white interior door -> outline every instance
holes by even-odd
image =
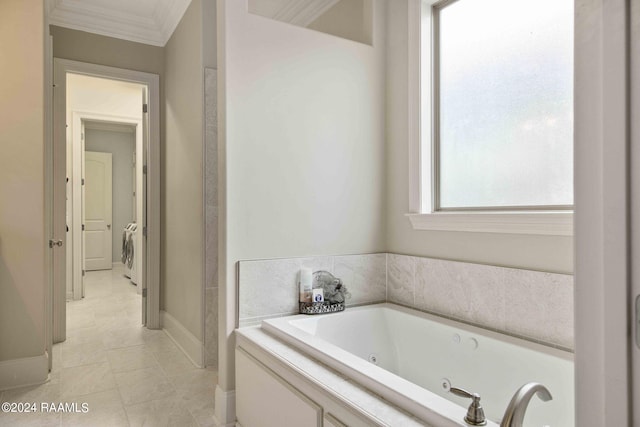
[[[85,155],[84,170],[85,178],[84,193],[84,212],[85,270],[103,270],[112,268],[112,162],[112,153],[91,152],[87,151]]]

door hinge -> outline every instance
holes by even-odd
[[[147,288],[143,288],[142,291],[142,297],[145,298],[147,297]]]
[[[142,232],[143,232],[143,236],[146,237],[147,237],[147,227],[143,227]]]
[[[82,224],[82,228],[81,226],[82,231],[85,231],[85,224]]]
[[[640,349],[640,295],[638,295],[635,302],[636,306],[636,344],[639,349]]]
[[[147,165],[143,165],[143,174],[147,174]]]
[[[83,177],[81,180],[81,185],[85,185],[85,180]]]
[[[143,109],[142,107],[143,113],[147,113],[148,111],[148,104],[143,104]]]
[[[83,268],[82,272],[82,276],[84,277],[86,272]]]

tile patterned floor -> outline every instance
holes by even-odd
[[[85,281],[85,299],[67,302],[67,341],[53,346],[53,368],[48,382],[41,385],[0,392],[0,402],[36,402],[38,406],[43,402],[88,404],[88,413],[42,413],[22,414],[0,413],[0,426],[110,426],[155,426],[198,427],[213,426],[214,390],[217,379],[217,371],[196,368],[168,337],[163,331],[149,330],[141,326],[141,299],[132,283],[123,276],[122,267],[112,270],[88,272]]]

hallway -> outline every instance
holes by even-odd
[[[214,426],[214,392],[218,372],[213,370],[196,368],[162,330],[149,330],[141,326],[141,296],[136,293],[136,287],[123,276],[122,266],[118,264],[113,270],[87,272],[85,282],[85,296],[84,300],[67,302],[67,341],[53,346],[53,366],[49,382],[39,386],[27,387],[1,392],[0,397],[1,402],[37,403],[38,413],[0,413],[0,426]],[[88,404],[88,413],[40,413],[41,402],[56,403],[76,403],[80,412],[84,403]]]

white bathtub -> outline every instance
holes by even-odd
[[[525,419],[525,427],[574,427],[573,355],[567,352],[434,316],[392,304],[386,303],[347,309],[341,313],[313,316],[298,315],[262,321],[261,328],[300,349],[433,426],[467,426],[463,419],[470,401],[445,392],[442,379],[448,379],[452,385],[482,395],[481,403],[491,426],[499,423],[512,396],[519,387],[528,382],[540,382],[548,388],[554,399],[543,403],[535,396],[530,400]]]

